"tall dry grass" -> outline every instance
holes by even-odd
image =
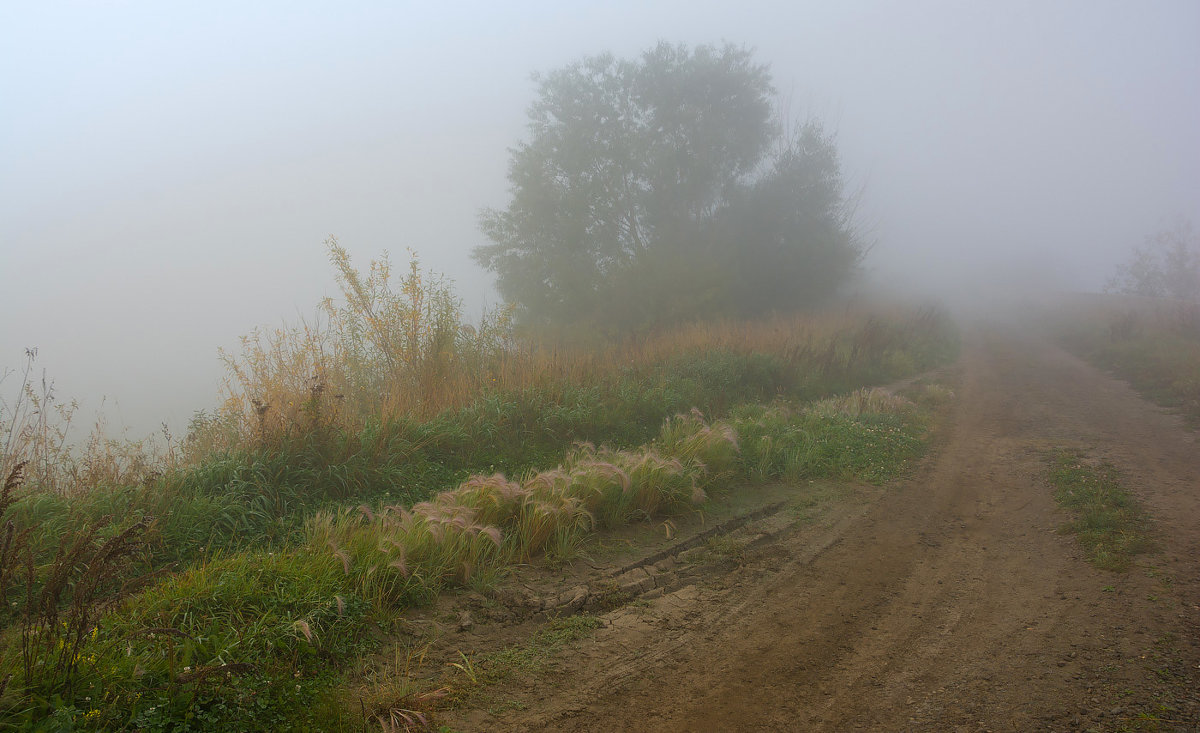
[[[508,365],[519,351],[512,338],[510,312],[502,307],[483,314],[476,324],[469,323],[450,280],[421,268],[414,254],[402,276],[395,273],[387,253],[370,263],[365,273],[355,269],[347,252],[332,237],[326,243],[342,298],[322,301],[316,319],[269,332],[255,331],[242,338],[241,353],[220,353],[228,371],[223,401],[215,414],[194,422],[187,448],[190,456],[200,456],[249,440],[266,441],[329,429],[358,430],[369,420],[407,415],[426,417],[481,391],[496,374],[512,370]]]
[[[422,421],[450,409],[461,408],[490,393],[553,392],[563,386],[590,384],[700,354],[772,355],[816,380],[873,364],[882,371],[904,371],[906,355],[905,328],[921,329],[942,317],[933,310],[910,319],[905,327],[881,321],[865,310],[782,316],[752,322],[727,320],[688,324],[662,332],[585,348],[516,337],[508,309],[487,311],[477,323],[469,323],[448,279],[421,270],[415,256],[402,276],[395,273],[386,254],[359,272],[335,239],[326,242],[343,298],[322,302],[319,318],[269,332],[257,331],[243,338],[241,353],[222,353],[228,372],[221,407],[193,423],[186,450],[191,458],[249,443],[266,443],[327,430],[355,433],[372,421],[385,423],[403,417]]]
[[[178,456],[173,439],[165,425],[161,434],[136,440],[113,436],[101,410],[82,441],[77,437],[79,404],[75,399],[65,400],[59,397],[55,384],[45,372],[37,370],[37,349],[26,349],[22,367],[0,372],[0,475],[8,475],[16,465],[23,465],[24,483],[33,490],[69,496],[98,486],[125,486],[139,483],[175,465]]]

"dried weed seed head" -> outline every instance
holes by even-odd
[[[880,388],[864,388],[839,397],[830,398],[813,403],[806,411],[810,414],[822,417],[834,417],[840,415],[855,417],[865,414],[902,414],[912,410],[914,406],[911,401]]]

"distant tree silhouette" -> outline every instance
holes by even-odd
[[[1128,261],[1120,265],[1106,287],[1107,291],[1156,297],[1166,297],[1200,301],[1200,244],[1190,220],[1180,219],[1175,224],[1148,237],[1144,244],[1134,248]]]
[[[474,250],[477,261],[497,275],[499,288],[524,323],[545,326],[592,326],[608,331],[640,329],[700,316],[741,315],[806,306],[829,296],[853,271],[865,251],[853,229],[833,139],[814,121],[786,135],[772,119],[773,90],[768,67],[754,62],[750,52],[733,46],[690,48],[662,43],[631,61],[596,55],[538,77],[538,97],[529,110],[529,138],[513,148],[509,168],[511,198],[506,208],[481,213],[481,228],[491,242]]]

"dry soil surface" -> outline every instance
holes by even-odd
[[[908,479],[882,489],[858,488],[820,521],[800,521],[769,506],[742,525],[745,553],[716,572],[682,573],[674,555],[649,557],[641,568],[616,568],[609,575],[642,600],[607,610],[596,634],[555,656],[551,673],[503,682],[486,703],[449,712],[446,722],[456,730],[573,731],[871,731],[1200,730],[1200,444],[1179,418],[1143,400],[1125,385],[1042,339],[993,326],[975,329],[964,345],[954,401],[932,454]],[[1049,451],[1075,447],[1115,465],[1154,518],[1160,552],[1144,556],[1125,574],[1090,566],[1075,539],[1059,530],[1067,515],[1056,506],[1046,477]],[[533,606],[571,611],[586,603],[585,592],[567,589],[554,601]],[[463,623],[456,649],[487,633],[486,623]]]

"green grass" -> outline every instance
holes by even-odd
[[[367,643],[369,604],[350,593],[340,563],[334,558],[299,552],[246,552],[219,558],[174,577],[137,596],[106,617],[80,655],[79,680],[70,699],[47,700],[64,729],[217,730],[323,729],[339,705],[333,693],[340,676],[339,664],[353,658]],[[39,717],[36,704],[28,716],[14,715],[10,719],[17,729],[33,724]]]
[[[800,480],[822,478],[863,480],[880,484],[898,476],[923,452],[926,427],[913,405],[893,404],[878,406],[878,410],[853,414],[832,401],[816,404],[804,410],[782,403],[771,405],[745,405],[734,412],[733,421],[741,442],[742,474],[749,480]]]
[[[1064,530],[1075,534],[1093,564],[1106,570],[1125,571],[1136,555],[1149,552],[1153,549],[1149,517],[1136,499],[1122,486],[1115,468],[1105,462],[1093,463],[1081,452],[1063,450],[1054,456],[1049,478],[1055,489],[1055,500],[1074,514],[1076,518],[1064,525]]]

